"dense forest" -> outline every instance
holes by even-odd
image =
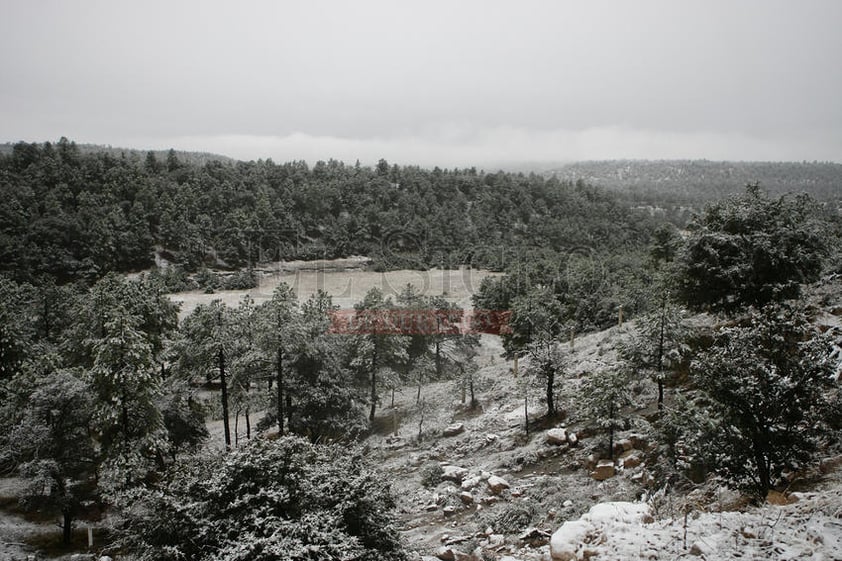
[[[65,138],[54,144],[15,144],[8,154],[0,156],[0,271],[19,280],[33,280],[47,274],[62,282],[81,279],[90,282],[112,271],[123,272],[147,268],[154,263],[155,252],[190,271],[206,266],[240,268],[261,261],[342,257],[352,255],[369,255],[379,268],[419,268],[466,265],[503,269],[508,251],[528,247],[601,250],[642,245],[650,235],[652,224],[610,196],[583,183],[523,174],[478,172],[474,169],[432,170],[391,165],[382,159],[374,168],[322,160],[309,167],[304,161],[276,164],[270,160],[246,162],[211,160],[198,164],[182,161],[173,150],[163,160],[151,152],[141,159],[132,153],[116,155],[113,150],[87,153]]]

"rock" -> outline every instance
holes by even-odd
[[[594,471],[590,474],[592,478],[598,481],[603,481],[612,477],[616,474],[613,462],[610,460],[600,460],[597,464]]]
[[[442,561],[474,561],[475,557],[449,546],[443,546],[436,550],[436,557]]]
[[[444,437],[450,437],[455,436],[464,432],[465,428],[464,424],[460,423],[456,423],[448,426],[444,429],[442,433]]]
[[[470,492],[464,491],[459,494],[459,497],[462,503],[466,505],[470,505],[474,503],[474,499],[473,495]]]
[[[485,435],[485,438],[486,444],[491,444],[498,441],[499,440],[499,436],[495,434],[491,433]]]
[[[643,454],[641,451],[634,449],[625,452],[621,455],[620,460],[622,464],[625,469],[631,469],[640,465],[644,458]]]
[[[102,556],[101,556],[98,561],[113,561],[111,557],[106,555]]]
[[[491,475],[487,482],[489,489],[493,494],[498,495],[505,489],[508,489],[510,486],[508,482],[504,479],[498,476]]]
[[[441,479],[461,484],[462,480],[468,473],[467,469],[457,466],[447,465],[442,467],[442,472]]]
[[[568,433],[567,437],[568,445],[572,447],[576,446],[578,442],[578,438],[576,434],[574,433]]]
[[[578,557],[577,553],[579,549],[580,544],[584,544],[589,533],[593,531],[592,525],[583,520],[567,521],[552,535],[551,542],[551,557],[553,561],[576,561]]]
[[[563,506],[568,508],[573,506],[573,501],[568,499],[564,501]]]
[[[461,488],[466,491],[469,491],[476,487],[480,482],[481,478],[477,476],[473,476],[463,480],[461,484]]]
[[[566,430],[563,428],[554,428],[547,431],[545,438],[547,443],[553,445],[559,445],[566,444],[568,440],[568,436]]]
[[[645,450],[648,444],[648,442],[645,436],[638,434],[632,434],[627,438],[631,443],[633,449],[640,450]]]
[[[633,449],[631,440],[627,439],[622,439],[614,442],[614,454],[619,455],[626,451]]]
[[[436,551],[435,556],[442,561],[455,561],[455,551],[453,548],[446,546],[441,546]]]
[[[711,551],[709,547],[702,542],[698,541],[692,544],[689,550],[689,554],[696,556],[703,556],[707,559],[710,559]]]
[[[438,505],[435,503],[430,503],[426,505],[425,504],[424,509],[426,511],[434,511],[438,510]]]
[[[491,534],[487,539],[488,547],[495,548],[501,546],[505,544],[505,536],[501,534]]]
[[[481,561],[478,557],[472,554],[468,554],[457,550],[453,552],[455,556],[455,561]]]
[[[443,509],[443,514],[446,516],[450,516],[456,513],[457,509],[455,506],[445,506]]]
[[[493,504],[499,501],[499,497],[495,496],[486,496],[481,499],[482,504],[489,505]]]
[[[534,527],[528,529],[519,536],[519,540],[524,542],[534,548],[540,547],[549,543],[551,534],[543,530]]]
[[[632,481],[640,485],[645,486],[649,484],[650,478],[649,473],[645,470],[643,470],[637,473],[636,473],[631,476]]]

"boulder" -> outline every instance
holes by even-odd
[[[644,457],[642,452],[638,450],[633,449],[625,452],[620,456],[620,460],[622,464],[625,469],[631,469],[636,467],[640,465],[643,461]]]
[[[465,491],[469,491],[476,487],[480,482],[481,478],[477,476],[473,476],[475,477],[470,477],[462,480],[461,484],[461,488]]]
[[[591,474],[592,478],[598,481],[603,481],[612,477],[616,474],[613,461],[609,460],[601,460],[598,461],[594,470]]]
[[[449,516],[455,514],[457,510],[458,509],[454,506],[445,506],[443,509],[443,513],[445,516]]]
[[[627,439],[631,442],[632,448],[639,450],[645,450],[648,444],[648,442],[645,436],[638,434],[631,434]]]
[[[551,536],[551,557],[553,561],[576,561],[578,557],[578,551],[581,545],[583,546],[589,533],[593,532],[593,526],[588,522],[584,520],[567,521]]]
[[[442,561],[474,561],[476,558],[472,555],[463,552],[449,546],[441,546],[436,552],[436,557]]]
[[[492,534],[487,537],[487,547],[495,548],[504,545],[506,540],[504,535],[500,534]]]
[[[488,479],[487,484],[490,490],[493,494],[498,495],[504,490],[509,488],[510,484],[504,479],[498,476],[491,475]]]
[[[631,440],[627,439],[622,439],[615,442],[613,449],[615,455],[619,455],[626,451],[630,450],[633,448]]]
[[[464,432],[465,428],[464,424],[460,423],[456,423],[448,426],[444,429],[442,433],[444,437],[450,437],[455,436]]]
[[[460,484],[464,478],[468,473],[467,469],[457,466],[447,465],[442,467],[442,472],[441,479],[454,482]]]
[[[553,445],[562,445],[567,443],[568,437],[566,429],[562,428],[554,428],[547,431],[545,438],[547,443]]]
[[[474,503],[474,499],[473,495],[470,492],[464,491],[459,494],[459,497],[462,503],[466,505],[470,505]]]
[[[441,546],[436,551],[435,556],[442,561],[455,561],[455,550],[448,546]]]

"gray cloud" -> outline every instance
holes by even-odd
[[[144,147],[172,146],[222,152],[239,158],[376,159],[382,155],[393,161],[451,165],[615,157],[743,159],[842,159],[842,105],[836,101],[842,86],[842,35],[835,29],[842,18],[842,2],[826,1],[655,2],[459,1],[396,2],[386,1],[119,2],[84,0],[73,2],[6,1],[0,28],[0,140],[46,140],[65,135],[80,141]]]

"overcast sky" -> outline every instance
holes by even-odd
[[[383,156],[393,163],[452,166],[621,158],[694,158],[744,160],[842,160],[842,0],[536,1],[458,0],[232,1],[0,0],[0,141],[45,141],[65,136],[79,142],[138,148],[174,148],[214,152],[242,159],[375,161]]]

